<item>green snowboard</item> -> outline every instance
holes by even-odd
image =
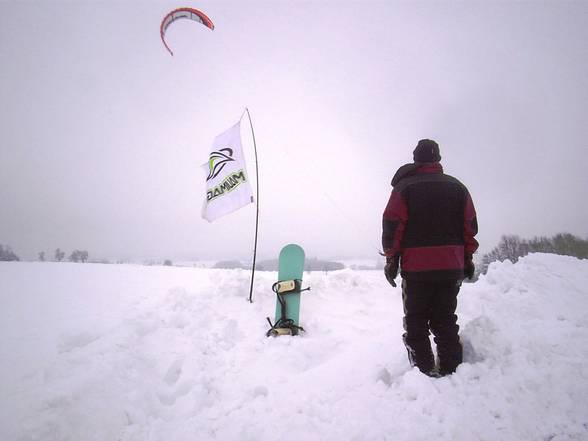
[[[279,294],[275,291],[277,295],[275,317],[275,327],[282,329],[286,324],[295,325],[290,327],[291,335],[297,335],[299,327],[300,295],[304,266],[305,255],[303,249],[298,245],[294,244],[290,244],[283,247],[279,256],[279,261],[278,282],[289,281],[295,281],[296,287],[283,294]]]

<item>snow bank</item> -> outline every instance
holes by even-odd
[[[0,330],[3,337],[0,352],[0,440],[92,440],[153,441],[214,440],[588,440],[588,383],[583,365],[588,356],[588,262],[560,256],[531,255],[514,264],[492,264],[486,277],[462,288],[458,310],[467,359],[453,376],[434,380],[409,368],[402,342],[402,308],[399,289],[391,289],[378,271],[345,271],[304,274],[313,291],[303,294],[301,320],[308,333],[299,337],[265,338],[266,316],[274,314],[275,299],[270,287],[277,274],[257,272],[254,303],[248,304],[249,278],[248,271],[80,264],[0,263]]]

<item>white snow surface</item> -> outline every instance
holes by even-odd
[[[301,322],[307,332],[303,336],[266,338],[266,316],[274,317],[275,297],[271,289],[277,273],[257,272],[253,305],[247,302],[251,273],[242,270],[61,263],[0,263],[0,440],[80,441],[311,440],[412,440],[517,440],[588,440],[588,261],[562,256],[533,254],[513,263],[493,263],[487,275],[474,284],[464,284],[459,297],[458,313],[466,359],[453,376],[433,380],[409,367],[402,341],[402,305],[400,288],[392,289],[379,271],[305,272],[305,284],[313,288],[302,295]]]

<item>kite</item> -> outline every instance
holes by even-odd
[[[161,38],[164,45],[173,57],[173,53],[165,40],[165,33],[169,26],[175,21],[182,18],[190,19],[199,22],[214,31],[214,23],[202,12],[194,8],[183,7],[174,10],[168,13],[163,19],[161,23],[160,30]]]

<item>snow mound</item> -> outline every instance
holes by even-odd
[[[561,256],[534,254],[513,263],[492,263],[487,274],[474,284],[463,284],[458,307],[465,361],[453,376],[433,380],[409,368],[402,342],[402,307],[400,290],[388,286],[381,272],[345,270],[328,273],[306,273],[304,285],[311,285],[313,291],[303,293],[301,319],[307,333],[297,337],[266,338],[266,316],[274,317],[275,297],[271,289],[276,273],[257,273],[252,304],[248,303],[249,272],[241,270],[35,263],[0,264],[0,330],[5,339],[0,350],[2,405],[0,412],[0,439],[21,441],[142,440],[350,440],[588,440],[588,383],[584,364],[588,354],[588,262]]]

